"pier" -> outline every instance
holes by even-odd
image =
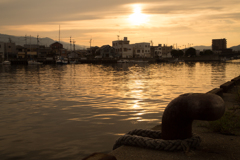
[[[220,133],[211,131],[207,126],[209,125],[207,121],[197,120],[193,122],[192,128],[193,132],[197,134],[201,137],[202,141],[199,147],[193,150],[189,149],[185,151],[169,152],[170,151],[155,150],[138,147],[124,145],[114,150],[107,154],[101,153],[95,153],[85,158],[84,160],[131,160],[154,160],[158,159],[169,160],[184,160],[188,159],[195,160],[208,160],[216,159],[220,160],[233,159],[239,159],[240,157],[239,149],[240,145],[240,132],[239,128],[234,131],[234,133]],[[225,103],[225,108],[226,112],[232,112],[233,109],[236,116],[240,115],[239,108],[240,110],[240,99],[239,95],[240,89],[240,76],[239,76],[229,81],[210,91],[206,93],[216,94],[221,96]],[[161,124],[152,128],[152,130],[161,131]]]

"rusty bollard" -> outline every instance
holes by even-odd
[[[223,100],[220,96],[214,94],[206,93],[208,94],[202,93],[187,93],[189,94],[185,94],[181,95],[170,102],[166,108],[163,114],[162,121],[162,139],[167,140],[181,139],[181,140],[189,138],[193,137],[192,136],[192,124],[193,120],[202,120],[211,121],[216,120],[222,117],[225,111],[224,101]]]

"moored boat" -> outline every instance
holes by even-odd
[[[130,61],[125,59],[121,59],[116,62],[118,63],[128,63]]]
[[[4,65],[11,65],[11,62],[7,60],[6,60],[1,63]]]
[[[35,65],[44,64],[42,62],[38,62],[33,60],[29,60],[28,63],[28,65]]]

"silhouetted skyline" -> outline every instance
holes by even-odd
[[[239,45],[240,29],[240,2],[236,0],[225,1],[207,0],[195,1],[185,0],[181,1],[173,0],[168,1],[158,0],[141,0],[143,1],[129,0],[114,1],[106,0],[87,0],[89,1],[82,0],[78,1],[74,0],[43,0],[39,1],[33,0],[26,0],[22,1],[16,0],[0,0],[1,9],[0,12],[2,16],[0,23],[0,30],[2,34],[6,34],[20,36],[30,35],[34,36],[47,37],[57,40],[59,39],[59,24],[60,26],[60,35],[61,41],[69,42],[70,36],[78,44],[88,46],[91,38],[92,46],[96,45],[100,46],[106,44],[111,44],[112,40],[122,39],[127,36],[131,43],[144,42],[148,42],[152,41],[154,45],[161,44],[166,44],[171,45],[176,44],[180,46],[191,44],[196,45],[207,45],[211,44],[212,39],[217,39],[226,38],[228,41],[228,46],[234,46]]]

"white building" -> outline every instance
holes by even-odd
[[[164,44],[162,47],[162,58],[171,58],[172,57],[171,53],[172,49],[172,46],[168,46]]]
[[[123,58],[133,58],[133,45],[130,45],[129,42],[131,42],[127,40],[127,37],[124,37],[124,40],[122,40],[112,41],[112,47],[115,48],[117,54],[118,54]]]
[[[135,43],[134,46],[134,55],[137,59],[139,57],[143,58],[147,58],[151,57],[150,50],[150,43],[144,42],[140,43]]]
[[[154,46],[154,56],[161,57],[162,57],[162,45],[160,44],[157,45],[159,46]]]

